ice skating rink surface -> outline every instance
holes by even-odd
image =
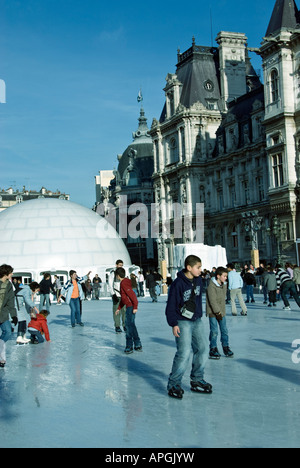
[[[172,332],[165,320],[166,297],[161,296],[157,304],[152,304],[149,298],[141,298],[136,321],[144,352],[124,355],[125,334],[116,335],[113,325],[111,300],[83,302],[83,319],[85,327],[70,328],[69,306],[52,306],[48,321],[52,342],[39,345],[15,346],[15,337],[7,344],[7,366],[0,370],[0,448],[22,447],[65,448],[162,448],[265,447],[300,447],[300,310],[291,299],[291,311],[282,310],[283,305],[280,301],[275,309],[262,304],[262,295],[256,295],[256,304],[249,304],[247,317],[231,317],[230,306],[227,306],[230,345],[235,354],[233,359],[223,357],[218,361],[207,360],[205,379],[213,385],[213,395],[201,395],[192,393],[189,388],[189,369],[185,374],[183,385],[185,392],[183,400],[174,400],[167,395],[166,386],[175,351],[175,344]],[[209,320],[204,317],[205,324],[209,335]]]

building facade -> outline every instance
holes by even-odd
[[[300,232],[299,220],[300,114],[300,30],[298,26],[299,14],[296,4],[287,0],[277,0],[269,26],[260,48],[254,51],[262,56],[265,86],[262,85],[250,62],[246,36],[240,33],[220,32],[217,37],[218,48],[197,46],[194,40],[191,48],[183,53],[179,52],[176,73],[167,75],[165,91],[166,103],[159,121],[154,118],[150,132],[153,141],[154,159],[153,183],[156,201],[161,203],[160,220],[163,249],[161,256],[167,260],[171,272],[173,264],[173,250],[175,244],[194,242],[196,205],[203,202],[205,208],[204,229],[204,242],[209,245],[219,244],[226,248],[228,260],[241,263],[250,260],[252,251],[259,250],[261,260],[297,262],[296,245]],[[192,220],[190,232],[184,230],[182,237],[175,237],[172,231],[173,205],[177,202],[187,204]],[[162,227],[169,218],[171,222],[171,235],[163,236]]]
[[[123,239],[127,248],[133,264],[138,265],[145,270],[154,268],[157,263],[157,243],[151,236],[151,205],[154,201],[152,178],[153,170],[153,146],[143,107],[141,107],[140,112],[139,123],[137,131],[133,132],[133,140],[123,153],[118,156],[118,166],[117,170],[113,171],[113,178],[106,187],[96,187],[99,199],[95,207],[96,212],[110,220],[111,223],[116,229]],[[142,228],[138,226],[134,229],[130,229],[141,214],[141,219],[146,220],[145,230],[149,235],[143,236],[141,232]],[[139,213],[144,209],[147,213]],[[119,258],[117,251],[115,259]],[[97,185],[98,179],[95,180]],[[136,231],[136,234],[131,231]]]
[[[16,204],[26,201],[38,198],[52,198],[56,199],[69,200],[70,196],[66,194],[59,191],[53,192],[42,187],[40,191],[27,190],[24,185],[22,190],[14,190],[11,186],[8,190],[0,189],[0,212]]]

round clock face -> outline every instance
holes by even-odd
[[[210,80],[206,80],[204,84],[204,88],[208,91],[212,92],[214,89],[214,85],[212,81]]]

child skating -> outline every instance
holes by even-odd
[[[126,346],[124,351],[127,355],[133,353],[133,350],[140,352],[142,351],[142,346],[135,323],[136,314],[138,309],[138,301],[136,295],[132,289],[131,280],[125,277],[126,273],[122,267],[116,268],[115,274],[121,283],[120,286],[121,301],[120,302],[116,314],[119,314],[121,309],[126,305],[126,316],[125,320],[126,336]]]
[[[192,368],[190,375],[190,387],[193,392],[204,393],[212,393],[212,385],[208,383],[204,380],[204,371],[208,356],[208,345],[204,325],[202,321],[202,281],[200,277],[201,271],[201,261],[199,257],[190,254],[185,261],[185,269],[178,273],[177,278],[172,284],[169,291],[166,313],[167,321],[172,328],[175,337],[177,350],[175,355],[171,372],[168,382],[167,388],[169,396],[175,398],[182,399],[184,392],[181,385],[183,376],[188,367],[191,351],[193,352]]]
[[[226,321],[226,302],[227,284],[226,284],[228,273],[227,269],[222,267],[218,267],[215,273],[215,277],[211,279],[206,292],[206,313],[209,318],[210,328],[210,348],[209,357],[212,359],[220,359],[221,355],[218,350],[217,346],[218,330],[220,328],[221,339],[224,355],[227,357],[233,357],[234,354],[229,347],[229,342],[228,331]]]

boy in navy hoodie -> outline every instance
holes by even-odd
[[[172,327],[176,342],[177,349],[167,387],[169,396],[181,399],[184,392],[181,386],[181,382],[189,362],[190,354],[192,348],[193,354],[192,368],[190,376],[191,386],[191,390],[200,393],[212,393],[212,386],[204,380],[204,370],[208,357],[208,342],[202,320],[202,281],[200,277],[202,264],[200,258],[191,254],[185,260],[185,269],[178,273],[177,278],[172,284],[169,291],[166,313],[168,324]]]

